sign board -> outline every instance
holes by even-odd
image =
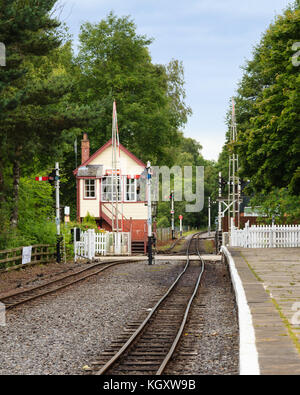
[[[106,175],[111,175],[116,174],[114,175],[119,175],[121,174],[121,170],[119,169],[107,169],[106,171]]]
[[[170,213],[173,214],[174,214],[174,210],[171,210]]]
[[[70,214],[70,207],[69,206],[65,206],[64,209],[64,214],[67,216],[71,215]]]
[[[26,264],[31,262],[31,256],[32,250],[32,246],[26,246],[28,247],[23,247],[22,254],[22,264]]]
[[[183,216],[181,215],[179,215],[179,219],[182,220],[183,218]]]

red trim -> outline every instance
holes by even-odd
[[[88,165],[93,159],[94,159],[107,148],[111,145],[112,145],[112,139],[109,140],[109,141],[100,148],[86,161],[76,168],[73,172],[73,174],[77,175],[78,169],[79,167]],[[143,167],[146,167],[146,165],[139,159],[133,154],[128,150],[120,143],[120,149],[126,154],[130,157],[138,164]]]

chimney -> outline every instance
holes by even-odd
[[[83,138],[81,141],[81,163],[82,163],[86,162],[89,158],[90,154],[90,144],[88,138],[87,133],[85,133],[83,134]]]

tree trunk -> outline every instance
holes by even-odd
[[[11,217],[11,226],[12,228],[16,228],[18,224],[18,216],[19,196],[19,192],[20,172],[20,165],[19,156],[20,150],[18,149],[16,153],[16,156],[13,162],[13,209]]]
[[[4,199],[4,179],[2,169],[0,169],[0,206],[2,201],[3,203]]]

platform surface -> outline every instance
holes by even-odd
[[[249,249],[228,247],[243,285],[252,316],[260,373],[267,375],[300,375],[300,248]]]
[[[131,256],[106,256],[96,257],[96,261],[118,261],[118,260],[122,261],[126,261],[130,260],[135,261],[148,261],[148,255],[133,255]],[[187,259],[186,255],[182,255],[176,254],[172,255],[164,254],[153,255],[153,265],[157,260],[157,262],[166,261],[184,261]],[[218,262],[222,260],[221,255],[207,254],[200,255],[204,261],[209,261]],[[191,260],[200,260],[199,255],[190,255],[189,258]]]

